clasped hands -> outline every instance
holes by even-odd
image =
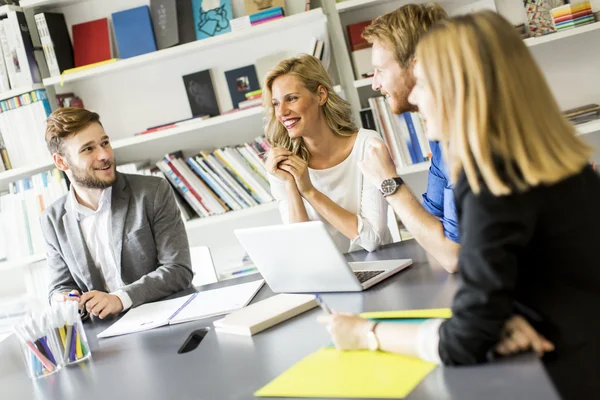
[[[268,155],[267,159],[265,163],[267,172],[284,182],[288,188],[292,185],[296,187],[298,191],[303,197],[307,197],[314,189],[308,171],[308,163],[304,160],[287,149],[283,148],[272,148]]]

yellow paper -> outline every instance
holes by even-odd
[[[80,336],[78,330],[76,333],[76,352],[75,350],[76,355],[76,359],[81,359],[83,356],[81,342]]]
[[[259,397],[305,397],[344,398],[405,398],[436,365],[416,358],[390,353],[366,351],[339,351],[334,348],[324,348],[302,360],[255,393]]]
[[[413,318],[417,319],[436,318],[441,318],[446,319],[451,317],[452,315],[451,309],[447,308],[442,308],[438,309],[410,310],[389,311],[379,312],[368,312],[360,314],[361,317],[369,319],[406,319]]]

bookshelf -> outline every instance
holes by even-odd
[[[394,0],[346,0],[335,4],[336,8],[339,13],[343,13],[346,12],[359,10],[359,9],[377,5],[379,4],[388,3]]]
[[[575,125],[575,127],[579,135],[585,135],[598,132],[600,131],[600,119],[581,124],[577,125]]]
[[[36,90],[43,89],[45,88],[43,84],[34,84],[31,86],[21,88],[13,89],[9,91],[4,92],[0,93],[0,101],[4,100],[21,95],[22,94],[30,92]]]
[[[353,86],[356,88],[371,87],[373,82],[373,78],[371,77],[367,78],[366,78],[354,81]]]
[[[82,3],[88,0],[21,0],[19,4],[23,9],[34,8],[53,9],[52,8],[62,7],[78,3]]]
[[[233,43],[251,39],[260,36],[274,35],[283,29],[287,29],[319,19],[326,19],[322,9],[318,8],[310,11],[294,15],[239,31],[232,32],[206,39],[200,40],[134,57],[117,61],[112,63],[90,68],[56,77],[47,78],[43,80],[44,86],[62,85],[85,79],[92,78],[134,68],[180,57]]]

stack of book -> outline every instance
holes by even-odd
[[[364,128],[375,130],[380,133],[389,149],[396,166],[401,167],[428,161],[430,157],[431,150],[425,133],[425,129],[423,121],[417,113],[405,113],[398,115],[393,114],[384,98],[380,96],[368,99],[371,109],[361,110],[361,117]]]
[[[24,167],[48,159],[49,156],[44,137],[45,131],[45,121],[51,112],[51,108],[47,98],[46,90],[35,90],[0,102],[0,143],[0,151],[3,160],[2,164],[5,169]]]
[[[0,225],[10,230],[10,235],[2,235],[7,253],[7,260],[16,260],[33,255],[45,253],[45,244],[39,220],[41,213],[56,200],[65,195],[68,191],[64,177],[59,170],[54,169],[9,184],[9,193],[0,195]]]
[[[257,13],[251,14],[249,17],[251,26],[259,25],[265,23],[282,18],[285,16],[283,7],[275,7]]]
[[[246,93],[245,96],[246,100],[238,103],[239,110],[240,109],[245,109],[262,105],[262,89],[261,89]]]
[[[554,23],[557,32],[595,22],[595,18],[591,6],[590,1],[584,1],[574,4],[568,4],[552,9],[551,13]]]
[[[563,113],[568,120],[575,125],[585,123],[600,118],[600,105],[596,104],[589,104],[583,106],[563,111]]]

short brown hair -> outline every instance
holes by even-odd
[[[418,42],[427,30],[433,26],[436,22],[447,19],[448,15],[444,9],[438,3],[431,3],[427,4],[411,4],[405,5],[392,12],[376,18],[363,32],[362,35],[370,44],[377,40],[386,43],[394,49],[396,58],[402,68],[407,67],[414,56]]]
[[[45,135],[47,146],[51,154],[57,153],[62,155],[62,147],[63,140],[81,131],[93,123],[98,123],[101,125],[99,114],[82,108],[64,107],[56,110],[48,117]]]

